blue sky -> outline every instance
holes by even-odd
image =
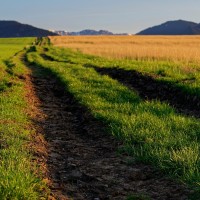
[[[139,32],[141,30],[150,26],[156,25],[171,20],[182,19],[199,23],[200,21],[200,0],[33,0],[0,0],[1,5],[0,10],[0,20],[16,20],[20,22],[30,24],[41,28],[57,30],[77,31],[89,28],[99,30],[101,29],[108,30],[118,33],[122,32],[133,33]]]

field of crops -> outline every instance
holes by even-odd
[[[4,199],[15,199],[13,195],[18,195],[22,199],[39,199],[38,193],[43,186],[41,181],[34,176],[29,150],[23,148],[27,146],[31,131],[28,125],[30,121],[24,111],[27,106],[24,99],[25,94],[21,91],[24,86],[22,77],[26,76],[28,67],[32,69],[32,82],[40,102],[40,109],[46,117],[43,121],[39,121],[38,125],[42,128],[50,147],[49,166],[52,175],[48,175],[52,182],[51,188],[56,191],[64,192],[71,197],[81,199],[81,191],[89,196],[88,190],[92,193],[91,187],[100,189],[104,186],[96,184],[95,174],[91,175],[92,171],[103,171],[104,167],[98,169],[86,167],[89,172],[80,164],[81,158],[86,160],[85,165],[90,164],[94,159],[96,164],[102,162],[99,157],[92,158],[91,151],[102,151],[111,161],[107,161],[108,169],[112,164],[113,154],[109,157],[110,151],[100,145],[107,145],[106,148],[114,149],[113,140],[105,139],[110,135],[121,144],[117,150],[120,155],[130,158],[128,162],[132,167],[140,163],[153,166],[153,168],[174,179],[177,183],[189,188],[194,199],[200,198],[200,141],[200,80],[199,37],[128,37],[50,37],[51,42],[57,47],[49,44],[49,38],[44,39],[13,56],[18,51],[33,41],[33,39],[21,40],[12,39],[13,49],[5,39],[0,47],[5,49],[3,45],[14,51],[5,51],[0,56],[1,62],[0,97],[0,132],[6,133],[1,136],[1,175],[5,181],[0,181],[0,195]],[[131,186],[137,181],[144,182],[145,188],[149,185],[144,178],[126,183],[130,185],[130,189],[120,189],[118,195],[122,195],[124,191],[129,190],[125,197],[117,196],[121,199],[155,199],[163,197],[163,199],[189,199],[178,194],[179,189],[173,193],[173,189],[166,188],[170,185],[167,181],[165,190],[169,190],[168,195],[178,195],[166,197],[165,191],[159,190],[159,186],[152,186],[154,190],[159,191],[160,196],[156,196],[153,191],[142,189],[138,196]],[[111,172],[108,177],[112,177],[108,187],[103,189],[113,197],[109,189],[117,185],[121,188],[124,183],[114,179]],[[97,130],[91,126],[102,126],[107,136],[99,136]],[[105,183],[105,175],[98,175],[98,181]],[[118,172],[119,177],[122,169],[131,170],[119,164],[120,168]],[[9,178],[15,174],[18,181],[9,181]],[[60,194],[55,192],[55,197],[60,198]],[[92,192],[99,195],[105,195],[100,192]],[[78,145],[78,151],[72,152]],[[5,119],[9,125],[5,127]],[[16,110],[10,109],[15,105]],[[83,188],[86,181],[88,186]],[[95,149],[88,149],[91,145]],[[136,188],[143,187],[136,184]],[[71,134],[70,139],[65,137]],[[23,182],[23,187],[18,186]],[[74,191],[69,193],[67,189]],[[155,178],[160,186],[159,180]],[[72,186],[77,189],[72,190]],[[19,187],[24,189],[19,191]],[[69,104],[67,108],[65,104]],[[9,133],[12,137],[8,137]]]
[[[169,37],[157,36],[158,37],[151,36],[143,37],[139,36],[113,37],[92,37],[86,36],[84,37],[52,37],[51,40],[54,45],[66,47],[81,51],[93,55],[97,55],[110,58],[109,60],[101,60],[91,63],[100,67],[115,67],[127,70],[137,70],[138,72],[147,73],[156,77],[156,79],[163,80],[167,82],[170,82],[195,95],[200,95],[200,63],[199,56],[200,52],[199,48],[200,44],[198,36],[194,37],[186,36]]]
[[[184,62],[188,64],[191,62],[199,62],[200,60],[199,52],[200,42],[200,36],[71,36],[61,37],[50,37],[51,41],[55,46],[62,47],[66,47],[74,49],[79,50],[85,53],[112,58],[121,59],[128,58],[140,60],[151,60],[178,61]]]

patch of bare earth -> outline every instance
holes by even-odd
[[[131,194],[138,196],[138,199],[145,199],[139,195],[146,195],[149,199],[172,200],[182,200],[187,199],[189,192],[185,187],[167,178],[156,170],[149,166],[127,161],[134,160],[127,155],[117,154],[117,149],[123,145],[117,141],[111,136],[105,133],[103,124],[94,119],[88,111],[75,100],[53,76],[42,72],[42,69],[32,66],[32,75],[26,79],[27,86],[26,86],[29,102],[31,112],[28,112],[32,118],[34,126],[36,140],[33,144],[36,154],[36,160],[40,166],[44,178],[50,187],[51,193],[48,199],[68,200],[66,199],[85,200],[107,200],[111,199],[120,200],[126,199]]]

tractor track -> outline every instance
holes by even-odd
[[[112,78],[117,80],[131,89],[137,92],[142,99],[149,100],[156,100],[167,103],[174,108],[177,112],[188,116],[192,116],[198,118],[200,118],[200,101],[199,97],[195,96],[192,96],[185,93],[179,89],[168,83],[168,84],[162,81],[157,80],[150,76],[146,75],[143,74],[134,70],[128,71],[123,69],[115,68],[103,68],[95,66],[91,66],[86,64],[85,66],[88,67],[92,67],[99,73],[103,75],[107,75],[111,77]]]
[[[190,192],[186,187],[171,180],[158,171],[149,166],[135,162],[133,158],[125,154],[118,154],[117,151],[123,144],[107,134],[102,123],[93,118],[89,111],[77,102],[73,97],[55,77],[36,66],[30,66],[31,71],[26,80],[27,97],[30,107],[29,115],[32,119],[35,131],[35,142],[33,142],[32,147],[35,151],[35,158],[39,165],[43,175],[43,179],[47,182],[51,191],[48,199],[52,199],[65,200],[69,199],[80,200],[121,200],[125,199],[131,194],[142,200],[146,195],[149,199],[170,200],[187,200]]]

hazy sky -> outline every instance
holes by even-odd
[[[120,32],[135,33],[145,28],[162,23],[166,21],[180,19],[197,22],[200,23],[200,0],[32,0],[0,0],[0,20],[16,20],[20,22],[30,24],[41,28],[57,30],[77,31],[85,29],[94,29],[98,30],[101,29],[108,30],[119,33]]]

